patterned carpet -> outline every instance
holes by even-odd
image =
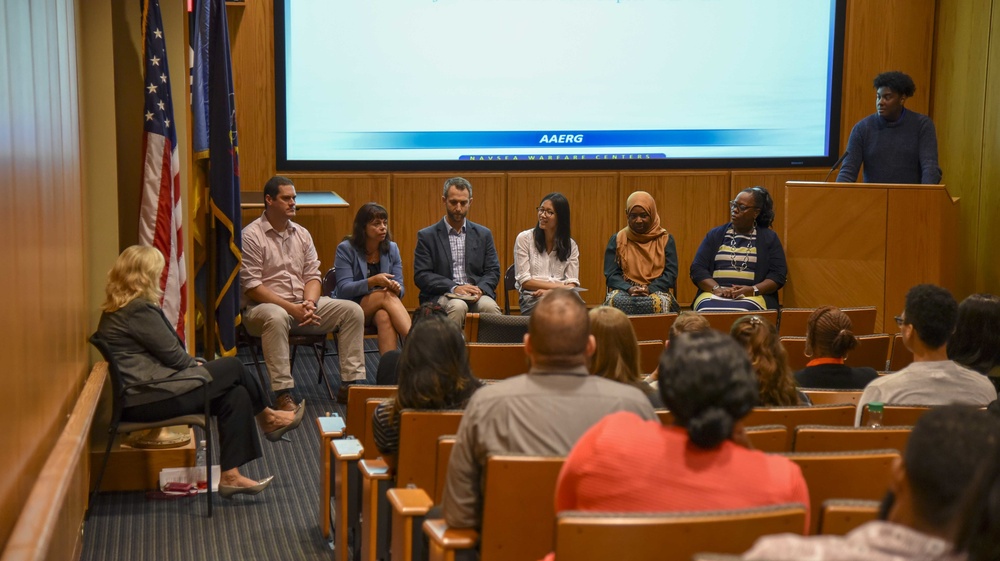
[[[83,561],[111,559],[137,561],[170,560],[328,560],[334,558],[330,544],[322,537],[318,526],[319,492],[319,437],[314,419],[328,411],[344,414],[342,407],[329,398],[325,385],[316,385],[317,363],[308,349],[301,349],[294,365],[297,397],[307,399],[307,413],[301,427],[290,433],[291,442],[272,443],[261,437],[264,457],[241,468],[242,473],[256,480],[273,474],[276,478],[269,488],[257,496],[238,496],[232,501],[213,496],[213,518],[205,518],[205,498],[200,496],[171,500],[147,500],[144,492],[111,492],[98,495],[84,530]],[[326,357],[325,365],[335,392],[340,379],[336,357]],[[374,383],[379,354],[366,352],[368,383]],[[249,356],[241,349],[240,358],[249,363]],[[366,340],[367,348],[374,348],[374,341]]]

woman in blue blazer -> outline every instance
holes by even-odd
[[[400,340],[406,337],[411,325],[411,319],[401,300],[403,293],[403,279],[401,259],[396,243],[392,242],[388,226],[388,214],[386,209],[376,203],[370,202],[361,206],[355,217],[352,235],[338,245],[335,261],[336,289],[333,297],[356,301],[364,312],[366,326],[374,325],[377,329],[379,351],[383,354],[396,348]]]

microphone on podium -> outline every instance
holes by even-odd
[[[845,150],[845,151],[830,169],[827,175],[824,179],[824,182],[827,182],[832,174],[842,163],[848,155],[849,151]]]

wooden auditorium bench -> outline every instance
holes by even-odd
[[[881,425],[886,426],[910,426],[915,425],[919,418],[933,407],[928,405],[908,404],[894,404],[886,403],[883,407],[883,416]],[[865,403],[862,410],[861,426],[866,426],[870,425],[868,404]]]
[[[796,428],[794,436],[793,452],[828,452],[885,449],[893,449],[903,453],[913,426],[850,427],[820,425],[803,425]]]
[[[798,388],[809,397],[813,405],[848,404],[855,406],[864,390],[819,389],[821,388]]]
[[[628,316],[636,335],[638,341],[653,340],[657,340],[664,341],[668,339],[671,327],[679,314],[674,313],[666,314],[634,315]]]
[[[819,534],[836,535],[844,535],[862,524],[877,519],[880,505],[880,501],[868,500],[840,499],[829,499],[822,504],[819,525]]]
[[[472,372],[477,378],[485,380],[489,379],[498,380],[526,373],[529,368],[528,360],[523,343],[471,343],[466,343],[469,367]]]

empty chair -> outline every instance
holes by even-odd
[[[638,342],[639,350],[640,370],[644,373],[650,373],[657,369],[660,357],[664,348],[664,342],[660,340],[648,341],[640,341]]]
[[[900,453],[895,450],[871,450],[873,451],[846,452],[790,453],[784,455],[800,466],[808,486],[811,510],[810,517],[810,533],[815,534],[818,528],[821,506],[826,499],[839,498],[877,500],[882,498],[889,486],[893,464],[901,458]]]
[[[851,319],[854,334],[860,336],[874,334],[877,311],[876,306],[861,306],[859,307],[851,307],[841,308],[841,311],[848,315]]]
[[[665,340],[669,337],[670,329],[679,314],[673,313],[668,314],[634,315],[628,316],[636,335],[637,340]]]
[[[881,425],[915,425],[918,419],[932,407],[927,405],[893,404],[884,404],[883,409],[883,416]],[[863,405],[860,425],[864,426],[869,426],[870,422],[868,403]]]
[[[511,292],[517,293],[515,277],[515,268],[513,264],[506,269],[504,274],[503,281],[504,305],[504,315],[510,315]]]
[[[787,336],[805,337],[807,329],[807,321],[814,308],[784,308],[780,310],[778,327],[780,334],[783,338]]]
[[[801,533],[805,522],[806,510],[803,504],[794,503],[745,509],[701,512],[636,513],[604,513],[567,511],[559,514],[556,531],[556,561],[605,561],[611,559],[634,561],[687,561],[696,553],[706,551],[725,553],[739,553],[749,549],[758,538],[765,535],[790,532]]]
[[[496,344],[476,343],[467,343],[466,348],[468,355],[469,366],[472,372],[477,378],[499,380],[526,373],[529,367],[524,343],[500,343]]]
[[[786,449],[791,450],[791,434],[797,426],[813,424],[853,426],[856,409],[853,405],[814,405],[812,406],[758,407],[753,409],[744,419],[744,425],[748,427],[759,425],[785,425],[790,431]]]
[[[523,343],[523,336],[527,333],[530,316],[513,316],[498,314],[486,314],[470,313],[466,315],[465,338],[466,342],[495,343]]]
[[[742,317],[748,315],[755,315],[770,322],[773,326],[777,324],[778,316],[777,310],[762,310],[755,312],[704,312],[700,314],[707,319],[712,329],[725,333],[729,333],[733,324],[737,320]]]
[[[846,365],[855,367],[866,366],[874,369],[878,371],[885,370],[888,360],[890,344],[892,340],[891,336],[887,334],[878,334],[876,335],[867,335],[858,337],[858,345],[847,357],[845,361]]]
[[[796,452],[823,452],[886,449],[893,449],[903,452],[912,430],[912,426],[853,427],[816,425],[804,425],[796,428],[794,432],[794,442],[792,450]]]
[[[847,404],[856,405],[864,390],[848,390],[828,389],[806,388],[800,388],[800,391],[806,394],[814,405],[841,404]]]
[[[861,525],[867,522],[877,519],[880,505],[880,501],[849,499],[829,499],[822,504],[818,533],[828,535],[844,535]]]
[[[794,371],[798,371],[805,368],[810,359],[805,355],[806,339],[804,336],[782,336],[780,339],[782,346],[784,347],[788,357],[788,365]]]
[[[897,333],[893,338],[891,353],[887,370],[895,372],[902,369],[909,365],[913,362],[913,354],[903,343],[901,334]]]
[[[761,451],[770,453],[785,452],[789,451],[789,431],[787,427],[783,425],[761,425],[759,426],[746,427],[746,434],[753,448]]]

